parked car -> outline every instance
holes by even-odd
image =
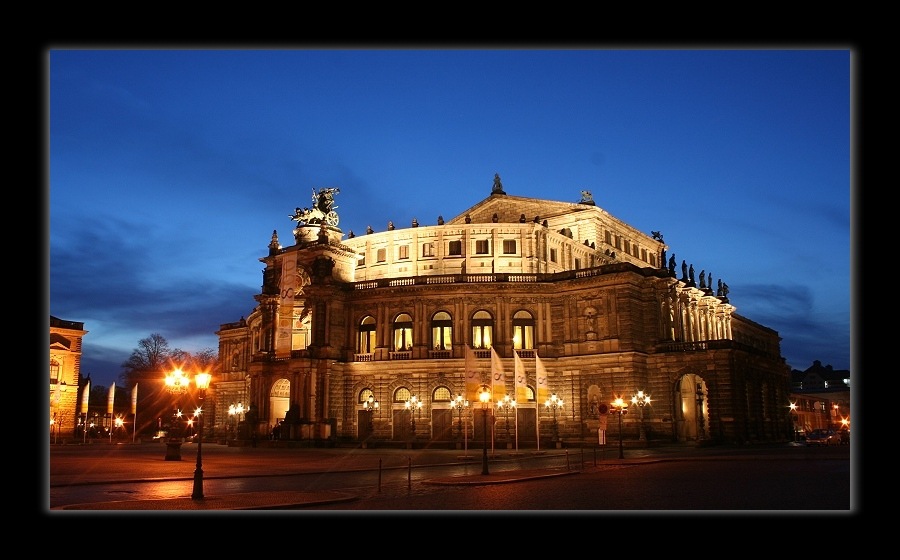
[[[840,436],[835,431],[826,429],[816,429],[806,435],[806,445],[809,446],[818,445],[822,446],[835,445],[840,445]]]

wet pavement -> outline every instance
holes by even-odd
[[[334,448],[237,447],[204,442],[202,449],[203,479],[289,475],[303,473],[392,469],[409,469],[429,465],[482,465],[482,450]],[[89,443],[84,445],[51,445],[48,460],[48,483],[51,488],[79,485],[104,485],[117,483],[180,480],[193,480],[196,468],[197,444],[186,443],[181,446],[180,460],[167,460],[166,445],[157,442],[130,444]],[[565,476],[609,465],[630,465],[667,460],[677,460],[705,454],[728,453],[729,449],[716,448],[706,449],[691,444],[625,450],[621,459],[618,448],[591,448],[524,450],[497,449],[489,451],[490,474],[484,474],[476,469],[466,469],[467,474],[426,478],[420,483],[432,485],[475,485],[506,484],[548,477]],[[190,511],[295,509],[350,502],[360,498],[353,492],[323,490],[316,491],[239,492],[193,499],[188,496],[154,499],[104,501],[49,507],[50,511]],[[535,468],[503,466],[505,461],[527,465],[529,458],[550,459],[551,467]]]

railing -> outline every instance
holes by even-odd
[[[374,361],[374,353],[358,353],[354,355],[354,362],[369,362]]]
[[[451,352],[448,350],[429,350],[429,357],[433,359],[449,359],[451,356]]]
[[[412,355],[412,351],[397,351],[393,352],[389,352],[389,360],[407,360],[411,359]]]

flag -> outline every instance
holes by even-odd
[[[108,414],[112,415],[114,411],[115,389],[115,383],[114,381],[110,388],[108,398]]]
[[[506,394],[505,375],[502,362],[499,356],[493,347],[491,349],[491,389],[493,401],[496,403],[503,399]]]
[[[518,354],[514,349],[514,365],[515,387],[515,398],[518,403],[523,403],[527,402],[527,376],[525,370],[524,363]]]
[[[538,406],[547,401],[551,397],[546,370],[536,351],[535,353],[535,362],[537,386],[537,400]]]
[[[132,406],[131,414],[136,416],[137,402],[137,398],[138,384],[136,383],[132,390],[131,397],[131,408]]]
[[[81,414],[87,415],[89,407],[90,384],[91,386],[90,378],[88,378],[83,389],[82,395],[81,410]]]
[[[472,403],[478,402],[478,392],[481,382],[476,366],[476,357],[473,349],[466,345],[465,348],[465,399]]]

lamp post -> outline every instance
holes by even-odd
[[[232,421],[232,439],[235,440],[237,439],[237,430],[240,419],[240,415],[244,414],[244,407],[241,401],[236,404],[238,405],[233,404],[233,403],[229,405],[228,413]]]
[[[195,383],[197,387],[200,406],[196,409],[195,414],[199,419],[198,428],[198,448],[194,478],[192,497],[195,500],[204,498],[203,487],[202,452],[203,430],[203,425],[202,406],[206,391],[209,386],[212,375],[203,371],[195,376]]]
[[[510,445],[510,430],[509,415],[510,411],[515,409],[517,405],[516,401],[507,394],[497,403],[498,409],[503,409],[505,413],[506,434],[507,444],[508,448]]]
[[[552,393],[549,399],[545,402],[545,406],[553,412],[553,441],[557,443],[557,448],[559,445],[558,423],[557,418],[557,409],[562,408],[564,403],[562,399],[558,397],[557,393]]]
[[[379,410],[379,402],[375,399],[374,395],[369,395],[368,399],[363,403],[363,407],[364,411],[368,412],[368,423],[370,435],[373,431],[374,427],[373,419],[373,415]]]
[[[696,383],[696,400],[697,404],[696,411],[698,426],[698,432],[697,439],[701,440],[705,439],[705,426],[703,410],[704,396],[702,383]]]
[[[463,429],[462,418],[463,410],[468,408],[469,404],[469,401],[464,399],[464,397],[459,393],[451,403],[451,407],[456,409],[458,413],[457,436],[463,435]]]
[[[793,437],[793,441],[797,442],[798,437],[797,420],[798,415],[797,410],[797,406],[795,402],[790,402],[789,405],[792,421]]]
[[[644,407],[650,404],[651,399],[649,394],[645,394],[643,390],[638,390],[637,394],[632,396],[631,402],[639,407],[640,418],[639,419],[639,441],[647,441],[644,423]]]
[[[488,432],[487,423],[487,417],[489,409],[491,408],[489,402],[491,398],[491,393],[490,388],[486,385],[482,385],[479,391],[479,400],[481,403],[483,419],[483,447],[482,470],[482,475],[489,475],[487,444],[487,436]]]
[[[619,459],[624,459],[623,438],[623,433],[622,416],[627,413],[628,404],[620,397],[617,397],[611,404],[611,412],[618,415],[619,448]]]
[[[415,415],[423,406],[422,401],[417,396],[413,395],[405,402],[405,407],[410,413],[411,439],[415,439],[416,434]]]

